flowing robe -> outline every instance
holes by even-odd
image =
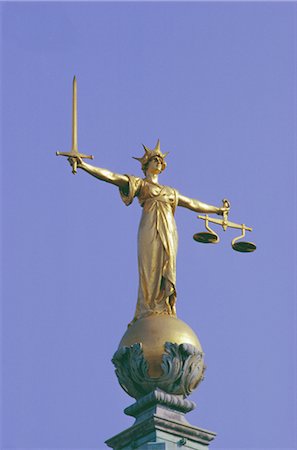
[[[163,314],[176,315],[175,310],[176,288],[176,259],[178,239],[177,231],[174,216],[175,209],[178,202],[178,192],[173,188],[153,183],[147,180],[132,176],[128,176],[129,180],[129,185],[128,190],[120,189],[120,193],[124,202],[127,206],[131,204],[136,195],[143,210],[138,232],[138,257],[139,279],[138,297],[134,321],[152,314]]]

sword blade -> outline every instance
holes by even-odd
[[[76,78],[74,75],[73,82],[73,92],[72,111],[72,151],[74,152],[78,152],[77,128],[77,85]]]

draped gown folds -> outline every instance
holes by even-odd
[[[129,183],[128,189],[120,189],[121,198],[127,206],[131,204],[135,196],[138,197],[139,202],[143,210],[138,232],[138,257],[139,279],[138,297],[134,321],[148,316],[154,314],[167,314],[175,316],[176,284],[176,259],[178,239],[177,231],[174,217],[174,213],[178,202],[178,192],[173,188],[156,184],[144,179],[128,175]]]

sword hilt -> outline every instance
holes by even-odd
[[[73,175],[77,173],[77,160],[76,158],[78,157],[82,159],[89,159],[93,160],[95,156],[91,155],[82,154],[80,153],[72,150],[71,152],[61,152],[57,151],[56,154],[58,156],[64,156],[68,158],[73,158],[72,171]]]
[[[77,173],[77,161],[78,160],[74,159],[72,165],[72,173],[75,174]]]

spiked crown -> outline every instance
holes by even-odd
[[[145,172],[147,168],[147,165],[150,160],[156,156],[160,157],[162,160],[162,171],[165,169],[167,164],[164,160],[168,153],[169,152],[167,152],[163,154],[160,149],[160,140],[158,139],[157,143],[154,149],[152,150],[142,144],[145,151],[144,155],[141,158],[135,157],[132,158],[137,160],[141,163],[142,169]]]

